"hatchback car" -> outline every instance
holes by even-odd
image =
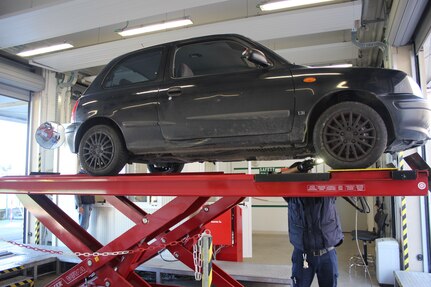
[[[402,71],[374,68],[312,68],[291,63],[260,44],[242,36],[229,34],[202,37],[168,43],[132,52],[112,60],[96,78],[73,108],[71,125],[67,128],[67,140],[72,152],[78,153],[83,168],[92,175],[113,175],[119,172],[125,164],[134,162],[147,163],[151,172],[180,172],[185,162],[288,159],[320,156],[331,168],[361,168],[371,166],[385,152],[397,152],[424,144],[429,137],[431,105],[424,99],[418,85]]]

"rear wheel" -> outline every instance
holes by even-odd
[[[330,167],[339,169],[346,168],[365,168],[375,163],[383,153],[386,147],[387,141],[387,130],[383,120],[375,110],[364,104],[356,102],[342,102],[329,108],[321,115],[316,123],[313,134],[313,140],[316,151],[325,161]]]
[[[180,163],[163,163],[161,164],[148,164],[148,169],[150,173],[177,173],[181,172],[184,166],[184,164]]]
[[[116,130],[109,126],[103,125],[96,125],[85,132],[81,140],[79,147],[79,156],[82,168],[92,175],[114,175],[118,174],[127,162],[128,158],[128,153],[121,139]]]

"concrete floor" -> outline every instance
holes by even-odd
[[[261,234],[253,234],[253,258],[248,258],[243,261],[250,263],[286,265],[286,270],[290,275],[291,269],[290,255],[292,251],[292,247],[289,242],[287,235]],[[362,287],[379,286],[376,279],[374,270],[370,270],[370,276],[366,275],[363,268],[353,268],[349,275],[349,258],[353,255],[358,253],[357,249],[356,242],[351,240],[350,234],[345,234],[345,241],[337,250],[339,265],[339,277],[338,286],[349,286]],[[187,278],[183,280],[171,280],[163,283],[168,284],[182,286],[201,286],[201,283]],[[287,285],[241,282],[247,287],[283,287]],[[35,283],[35,287],[43,286],[55,278],[52,275],[39,278]],[[368,249],[371,254],[374,254],[374,244],[371,244]],[[313,282],[312,287],[318,287],[317,278]],[[360,247],[362,252],[362,246],[360,242]]]
[[[247,262],[266,264],[286,265],[286,272],[291,273],[291,256],[293,248],[289,242],[287,235],[253,234],[253,258],[244,260]],[[338,286],[349,286],[362,287],[379,286],[376,279],[374,270],[369,271],[370,276],[366,275],[363,268],[359,267],[351,269],[351,273],[349,275],[349,260],[352,255],[358,254],[356,242],[352,240],[350,234],[345,234],[345,239],[342,245],[337,248],[339,271],[339,275]],[[374,255],[374,244],[370,244],[368,247],[368,253]],[[285,285],[273,285],[254,285],[257,286],[277,287]],[[313,282],[312,287],[318,287],[317,278],[316,277]],[[362,253],[362,244],[360,241],[359,245]]]

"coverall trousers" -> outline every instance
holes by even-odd
[[[304,252],[295,248],[292,255],[292,281],[294,287],[310,287],[314,278],[315,273],[317,276],[319,287],[337,287],[338,269],[338,263],[336,251],[333,249],[320,256],[313,256],[312,253],[307,253],[306,259],[308,264],[308,268],[304,268],[304,258],[303,256]]]

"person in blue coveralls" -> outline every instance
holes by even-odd
[[[338,262],[335,247],[339,246],[343,241],[344,237],[335,204],[336,197],[284,197],[288,205],[288,223],[289,239],[294,248],[292,256],[292,282],[294,287],[310,287],[316,274],[318,282],[320,287],[333,287],[337,286],[338,271]],[[305,173],[309,171],[314,167],[314,160],[308,160],[295,163],[287,169],[283,169],[281,173]]]

